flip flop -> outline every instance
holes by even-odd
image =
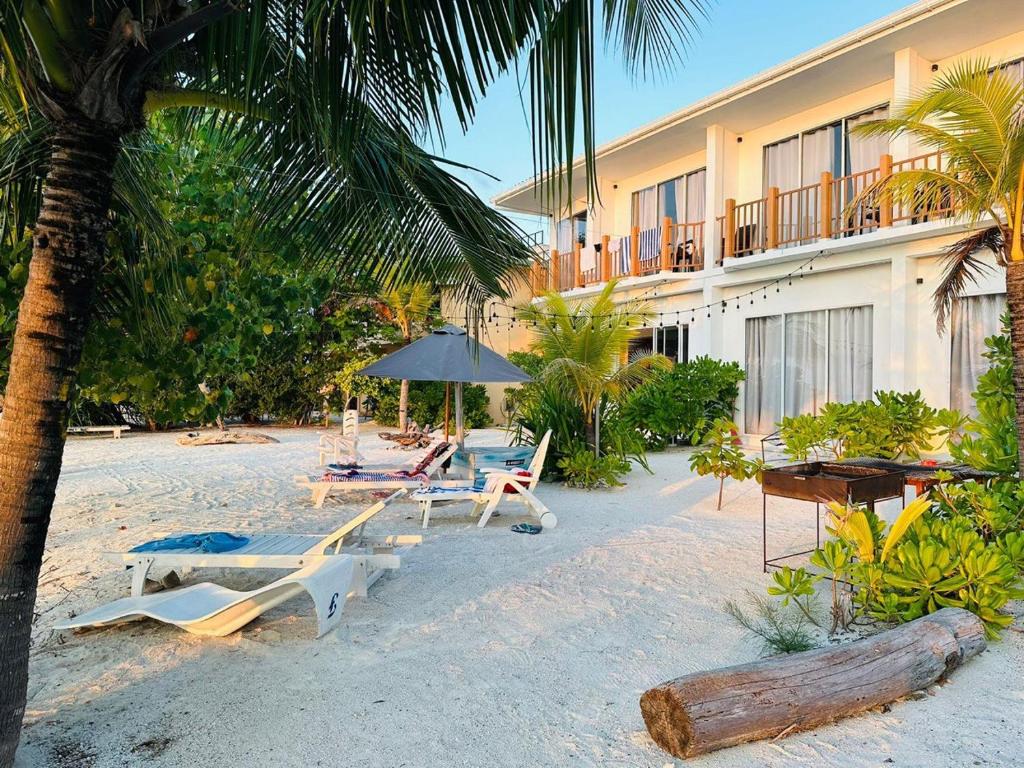
[[[518,533],[524,533],[534,535],[541,533],[543,527],[527,523],[518,523],[511,526],[511,531]]]

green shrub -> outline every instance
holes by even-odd
[[[958,419],[953,412],[934,409],[927,405],[919,391],[908,393],[877,391],[873,400],[850,403],[829,403],[823,406],[817,415],[804,415],[784,418],[780,424],[780,435],[789,459],[800,461],[840,459],[846,457],[880,457],[894,460],[917,458],[955,428]]]
[[[712,475],[720,480],[717,509],[721,509],[725,479],[730,478],[740,481],[760,476],[764,463],[759,459],[748,460],[745,453],[739,444],[737,425],[727,419],[722,418],[716,420],[703,439],[704,447],[690,456],[690,468],[701,476]]]
[[[1024,560],[1024,539],[1018,530],[986,539],[982,527],[984,518],[945,510],[930,495],[912,501],[887,530],[868,509],[830,504],[835,523],[829,530],[835,536],[812,555],[811,562],[832,578],[834,596],[840,594],[835,585],[841,581],[853,585],[851,614],[882,622],[906,622],[948,606],[963,608],[979,616],[990,638],[1013,622],[1013,616],[1002,611],[1009,600],[1022,598],[1020,565]]]
[[[563,456],[558,460],[557,465],[567,485],[572,487],[589,489],[607,487],[614,487],[623,485],[620,479],[621,475],[627,473],[630,468],[628,462],[610,454],[597,457],[592,450],[585,445],[579,444],[568,454]]]
[[[421,426],[432,425],[436,427],[442,427],[444,423],[445,409],[445,382],[411,382],[409,393],[409,418]],[[491,425],[491,419],[488,413],[489,398],[484,385],[464,385],[463,392],[464,423],[467,428],[482,428]],[[395,381],[380,393],[374,417],[378,424],[389,426],[396,426],[398,422],[399,382]],[[451,393],[451,427],[454,432],[454,391]]]
[[[677,365],[671,370],[657,376],[655,380],[639,388],[624,401],[621,410],[622,419],[644,435],[649,449],[662,450],[670,440],[678,438],[687,445],[696,443],[709,424],[720,418],[732,419],[739,390],[739,384],[745,377],[742,367],[736,362],[724,362],[708,357],[698,357],[688,362]]]
[[[979,414],[967,422],[965,435],[950,445],[950,452],[954,459],[979,469],[1011,474],[1018,472],[1018,437],[1015,418],[1015,393],[1013,381],[1013,360],[1009,334],[1009,316],[1003,315],[1003,334],[985,339],[987,351],[984,355],[990,362],[990,368],[979,378],[977,390],[972,394]]]

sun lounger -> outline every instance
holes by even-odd
[[[539,443],[527,470],[478,468],[477,471],[485,475],[482,486],[444,487],[433,486],[410,493],[410,498],[420,503],[423,529],[428,527],[432,508],[435,503],[473,502],[472,515],[480,514],[479,527],[485,527],[490,517],[503,499],[524,503],[533,515],[537,517],[544,528],[554,528],[557,524],[557,518],[536,496],[534,492],[542,472],[551,435],[550,429]]]
[[[455,452],[458,447],[454,444],[440,442],[418,464],[410,468],[367,468],[356,470],[330,469],[319,476],[297,475],[293,479],[298,486],[310,490],[314,507],[321,508],[327,496],[334,491],[344,492],[405,489],[412,490],[428,486]]]
[[[131,430],[130,425],[100,425],[96,426],[73,426],[67,428],[67,433],[77,435],[111,433],[114,439],[120,439],[122,432],[126,432]]]
[[[177,626],[193,634],[221,637],[232,633],[272,608],[304,592],[312,597],[317,619],[317,637],[321,637],[340,623],[342,613],[355,573],[355,559],[349,555],[338,555],[319,559],[298,571],[261,588],[250,591],[236,591],[208,582],[149,595],[126,597],[99,607],[56,625],[59,630],[99,627],[148,618]]]
[[[353,558],[355,591],[364,597],[368,587],[388,569],[399,569],[402,554],[410,547],[421,542],[421,536],[366,536],[363,532],[367,523],[393,501],[406,494],[405,490],[398,490],[389,497],[378,502],[326,535],[284,534],[245,534],[249,541],[241,547],[223,552],[205,552],[197,547],[158,551],[107,553],[109,557],[130,567],[132,571],[131,595],[141,597],[149,570],[153,568],[179,568],[186,572],[198,568],[297,569],[339,554],[348,554]]]

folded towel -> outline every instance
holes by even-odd
[[[240,548],[249,542],[249,538],[224,532],[208,532],[184,534],[146,542],[133,548],[130,552],[156,552],[181,549],[198,549],[203,552],[210,553],[228,552]]]

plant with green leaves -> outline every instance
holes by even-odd
[[[1015,560],[1019,545],[1016,533],[1011,538],[986,541],[973,518],[957,514],[948,517],[934,514],[932,497],[922,496],[910,503],[888,528],[872,522],[868,509],[853,507],[833,511],[837,519],[836,538],[830,540],[812,556],[812,563],[827,573],[834,586],[841,580],[852,584],[853,615],[863,615],[882,622],[906,622],[945,607],[960,607],[975,613],[983,621],[988,637],[994,637],[1013,621],[1013,616],[1002,611],[1010,600],[1024,597],[1024,590],[1020,589],[1021,573]]]
[[[973,526],[987,542],[1006,534],[1024,530],[1024,481],[1014,480],[998,480],[987,483],[968,481],[961,483],[944,482],[935,487],[931,494],[935,502],[934,515],[947,518],[963,517],[972,521]]]
[[[937,322],[941,331],[955,301],[964,295],[966,287],[989,269],[980,254],[992,253],[998,266],[1005,269],[1008,308],[1011,321],[1010,352],[1016,374],[1014,408],[1018,444],[1024,441],[1024,122],[1020,118],[1024,100],[1024,84],[1008,72],[983,59],[944,66],[927,88],[896,107],[889,119],[873,121],[855,129],[864,136],[907,136],[927,151],[936,150],[942,154],[940,168],[911,167],[880,178],[853,201],[851,208],[884,194],[908,211],[953,210],[961,221],[972,226],[972,230],[947,250],[945,275],[934,293]],[[1018,454],[1017,472],[1024,472],[1024,464]]]
[[[657,450],[663,449],[671,439],[680,439],[687,444],[695,444],[706,430],[708,425],[717,419],[733,417],[740,384],[746,376],[742,368],[737,362],[723,362],[703,355],[680,364],[639,388],[626,399],[621,408],[621,418],[644,434],[649,448]]]
[[[785,601],[776,601],[747,591],[746,596],[753,609],[752,614],[743,609],[737,602],[730,600],[725,603],[726,613],[730,616],[753,637],[757,638],[762,643],[762,655],[786,654],[800,652],[812,649],[817,646],[813,632],[816,622],[803,612],[795,610]]]
[[[738,426],[728,419],[720,418],[715,421],[703,437],[701,449],[693,453],[690,458],[690,468],[701,476],[711,475],[719,480],[719,486],[716,509],[721,510],[725,479],[731,478],[740,481],[756,477],[759,481],[765,465],[759,458],[748,459],[740,444]]]
[[[520,320],[533,326],[532,350],[542,356],[545,365],[539,376],[542,382],[560,392],[568,403],[582,414],[586,444],[600,456],[600,420],[603,402],[621,403],[628,394],[653,378],[657,371],[668,370],[672,364],[664,355],[636,354],[628,358],[630,342],[649,316],[649,305],[644,302],[617,303],[613,297],[616,285],[614,280],[609,282],[592,298],[571,302],[558,293],[546,293],[541,301],[519,309],[517,313]]]
[[[89,325],[105,309],[96,287],[107,256],[106,233],[115,218],[134,222],[140,243],[159,254],[168,233],[162,207],[150,194],[154,173],[147,121],[157,112],[171,112],[178,139],[207,128],[246,157],[246,186],[255,194],[250,233],[288,238],[301,231],[307,265],[342,274],[371,276],[388,286],[429,278],[449,285],[473,308],[490,295],[505,297],[534,255],[510,222],[487,206],[417,142],[441,134],[446,101],[464,128],[495,80],[527,66],[538,162],[555,167],[575,155],[581,116],[588,198],[596,199],[593,48],[599,27],[638,72],[674,60],[702,5],[697,0],[585,3],[432,2],[339,4],[330,0],[268,0],[244,4],[222,0],[127,2],[109,0],[1,0],[0,10],[0,241],[13,246],[31,229],[33,251],[15,330],[0,433],[0,585],[13,620],[0,664],[0,767],[12,763],[24,708],[32,605],[59,471],[71,398]],[[546,187],[553,208],[575,197],[571,164]]]
[[[606,454],[599,457],[586,445],[578,444],[575,448],[558,460],[557,465],[568,487],[588,489],[614,487],[623,485],[619,477],[630,470],[627,461],[613,454]]]
[[[1014,365],[1009,316],[1003,315],[1003,333],[985,339],[986,351],[983,356],[989,361],[989,367],[979,378],[976,391],[972,394],[978,413],[967,421],[963,435],[950,442],[950,452],[953,458],[978,469],[1008,474],[1017,473],[1019,465],[1019,442],[1015,411]]]

